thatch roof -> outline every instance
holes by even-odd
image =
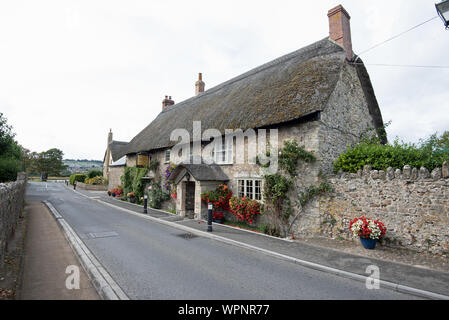
[[[117,161],[119,159],[124,155],[122,151],[124,148],[128,143],[129,142],[120,141],[112,140],[109,145],[111,153],[111,156],[113,161]]]
[[[344,49],[335,43],[326,38],[313,44],[272,61],[221,84],[187,100],[165,108],[152,122],[131,140],[118,156],[174,146],[178,142],[170,141],[170,135],[173,130],[179,128],[185,128],[192,135],[193,121],[201,121],[202,131],[210,128],[219,129],[223,134],[225,129],[238,129],[259,128],[282,123],[300,118],[324,108],[338,81],[341,69],[345,62],[346,55]]]

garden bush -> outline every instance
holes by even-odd
[[[447,132],[440,137],[435,134],[417,144],[400,142],[397,140],[392,144],[383,145],[374,140],[374,141],[365,140],[361,142],[353,147],[349,147],[346,152],[340,155],[334,163],[334,172],[336,173],[340,170],[346,172],[355,173],[366,165],[370,165],[375,170],[385,170],[389,167],[396,169],[409,165],[416,168],[425,167],[431,171],[436,168],[441,166],[444,161],[449,161],[449,150],[447,144]]]
[[[72,174],[69,179],[71,185],[73,185],[75,180],[76,181],[79,182],[84,183],[86,179],[86,175],[84,174],[76,173],[78,174]]]
[[[97,185],[105,185],[107,183],[107,179],[106,179],[101,176],[96,176],[92,178],[86,178],[85,181],[86,184]]]
[[[162,188],[160,183],[156,181],[155,181],[150,184],[149,188],[148,199],[148,203],[151,208],[157,209],[161,209],[162,205],[162,202],[170,199],[170,193]]]
[[[103,176],[103,172],[100,170],[91,170],[87,173],[87,177],[91,179],[92,178],[100,176]]]
[[[2,182],[11,181],[15,181],[17,177],[17,173],[20,171],[21,167],[21,162],[18,160],[14,158],[0,158],[0,183]]]
[[[144,193],[144,183],[141,178],[145,176],[148,170],[147,168],[139,168],[135,166],[133,167],[126,167],[124,173],[121,177],[121,181],[123,186],[124,194],[128,194],[129,193],[134,192],[135,195],[139,202]]]

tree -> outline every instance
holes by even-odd
[[[445,131],[439,138],[437,143],[439,147],[446,150],[446,152],[449,148],[449,131]]]
[[[22,151],[20,146],[14,139],[15,135],[12,131],[12,127],[7,124],[7,120],[0,111],[0,182],[10,181],[15,180],[17,176],[17,172],[21,171],[22,165]]]
[[[23,161],[26,173],[39,173],[39,170],[37,166],[37,162],[39,155],[37,152],[32,152],[28,149],[22,147]]]
[[[63,152],[55,147],[44,152],[39,153],[36,162],[36,168],[38,172],[42,174],[46,174],[50,176],[59,176],[64,169],[68,168],[62,163],[63,156]]]

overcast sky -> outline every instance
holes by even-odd
[[[203,73],[206,90],[246,71],[328,36],[327,10],[341,3],[351,16],[352,42],[356,54],[435,16],[435,2],[427,0],[327,1],[273,1],[216,0],[198,1],[101,1],[97,0],[81,1],[15,1],[0,1],[0,109],[14,129],[18,142],[26,148],[40,152],[55,147],[63,150],[66,158],[103,159],[108,131],[112,128],[115,140],[129,141],[161,112],[161,102],[165,95],[171,95],[177,103],[194,95],[194,85],[199,72]],[[442,21],[438,18],[361,56],[367,66],[385,122],[393,121],[387,130],[390,142],[397,136],[406,141],[415,142],[433,133],[449,130],[449,68],[411,68],[374,66],[369,64],[390,64],[448,66],[449,31],[444,30]]]

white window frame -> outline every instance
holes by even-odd
[[[165,159],[164,163],[170,163],[171,154],[171,150],[170,149],[166,149],[165,152]],[[168,159],[167,157],[168,155]]]
[[[256,201],[263,202],[263,188],[264,186],[263,179],[259,178],[238,178],[237,181],[237,194],[239,198],[246,197]],[[258,182],[258,186],[259,192],[256,193],[256,182]],[[243,182],[243,191],[242,193],[241,186],[241,182]]]
[[[226,165],[233,164],[233,143],[234,139],[233,137],[228,139],[223,138],[222,142],[223,143],[217,145],[222,149],[216,150],[216,144],[214,147],[212,151],[212,155],[211,155],[214,162],[215,163],[219,165]]]

